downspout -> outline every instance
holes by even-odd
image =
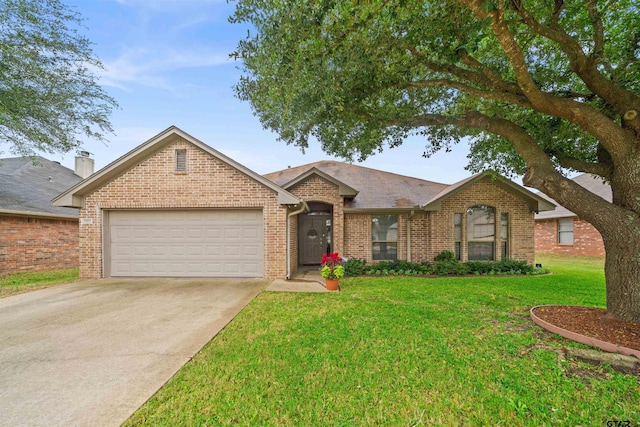
[[[411,224],[413,217],[414,213],[413,209],[409,215],[407,221],[407,261],[411,263]]]
[[[290,228],[290,220],[292,216],[297,215],[305,211],[310,210],[306,202],[302,200],[302,207],[298,210],[291,212],[287,216],[287,229],[286,236],[287,242],[286,247],[287,267],[286,276],[286,280],[290,280],[291,272],[291,259],[290,255],[291,251],[291,241],[290,237],[291,233]]]

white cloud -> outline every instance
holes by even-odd
[[[226,3],[226,0],[115,0],[116,3],[131,7],[136,7],[158,11],[181,10],[192,7],[199,7],[208,4],[222,4]]]
[[[100,77],[100,83],[105,86],[115,87],[127,90],[129,85],[140,85],[170,90],[174,88],[170,80],[170,75],[172,71],[191,68],[214,67],[232,62],[227,53],[204,50],[196,50],[182,51],[138,48],[127,50],[114,60],[104,62],[105,70],[96,70],[96,74]]]

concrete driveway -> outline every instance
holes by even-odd
[[[264,280],[218,279],[107,279],[95,281],[86,281],[45,289],[0,300],[0,426],[38,425],[117,426],[123,422],[214,336],[268,284]]]

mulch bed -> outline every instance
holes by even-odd
[[[640,324],[614,319],[606,316],[606,310],[599,308],[594,308],[575,306],[545,306],[539,307],[534,310],[536,316],[545,321],[551,324],[564,329],[603,341],[640,351]]]

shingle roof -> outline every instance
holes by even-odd
[[[0,159],[0,210],[54,214],[69,216],[78,216],[78,209],[57,207],[50,201],[59,194],[82,180],[74,171],[37,155],[34,159],[27,157],[21,157]]]
[[[573,181],[602,198],[610,202],[612,201],[612,194],[610,186],[603,182],[601,178],[590,174],[582,174],[572,179]],[[557,205],[555,210],[540,213],[535,215],[536,220],[560,218],[572,217],[577,216],[576,214],[564,207],[548,196],[540,192],[538,195],[548,200]]]
[[[485,173],[479,173],[451,185],[429,181],[397,174],[335,161],[320,161],[267,174],[263,176],[281,186],[294,186],[301,181],[300,177],[304,178],[310,176],[314,170],[319,170],[322,174],[328,175],[338,186],[340,182],[358,193],[350,203],[345,205],[345,211],[361,209],[371,210],[380,209],[391,209],[406,210],[416,208],[420,208],[428,210],[438,210],[440,202],[468,185],[482,179],[492,179]],[[497,177],[495,183],[507,191],[525,199],[535,211],[553,209],[554,205],[547,203],[545,199],[504,178]]]
[[[357,195],[349,207],[353,209],[378,209],[411,208],[419,205],[430,199],[448,187],[449,185],[396,174],[336,161],[320,161],[267,174],[263,176],[281,186],[290,182],[310,169],[315,168],[358,191]]]

